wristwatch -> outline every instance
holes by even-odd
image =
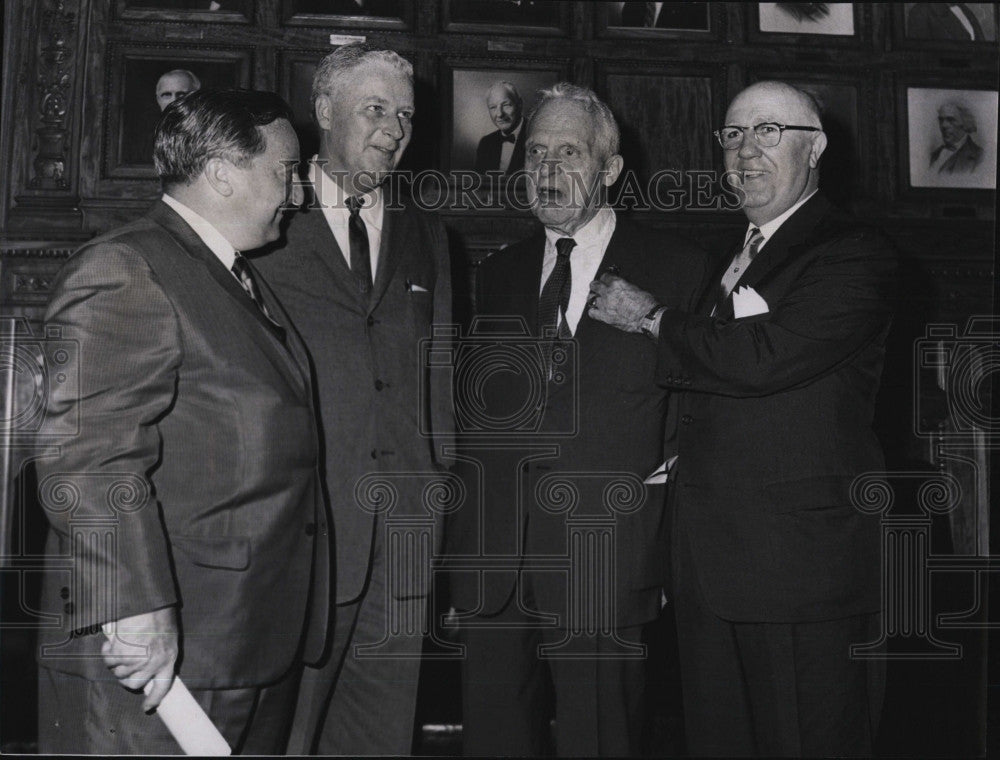
[[[666,310],[667,306],[656,305],[643,317],[639,324],[640,330],[643,334],[649,337],[654,337],[653,332],[657,319],[662,312]]]

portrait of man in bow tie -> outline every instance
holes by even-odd
[[[475,170],[483,173],[498,170],[507,174],[514,173],[524,168],[524,149],[526,132],[523,114],[523,100],[514,84],[507,81],[497,81],[487,90],[486,103],[490,118],[497,129],[483,137],[477,146]]]

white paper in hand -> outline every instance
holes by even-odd
[[[228,756],[232,754],[231,748],[208,716],[194,698],[178,676],[174,678],[172,686],[155,711],[186,755],[209,756]],[[151,688],[152,680],[146,687]]]
[[[740,286],[733,294],[734,317],[737,319],[769,313],[769,308],[767,303],[752,287]]]

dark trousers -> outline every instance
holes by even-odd
[[[877,613],[819,622],[797,623],[740,623],[721,619],[710,610],[701,592],[692,562],[689,542],[678,536],[674,549],[674,594],[688,750],[694,756],[871,756],[884,689],[884,660],[851,659],[849,646],[877,640],[880,617]]]
[[[145,714],[142,709],[143,695],[126,690],[109,673],[108,680],[96,681],[39,667],[39,754],[151,755],[183,753],[158,716]],[[276,683],[263,687],[228,689],[190,689],[192,695],[202,707],[236,754],[280,754],[284,749],[294,701],[298,670]]]
[[[540,655],[539,646],[561,642],[567,634],[564,628],[536,628],[514,600],[497,617],[478,617],[462,630],[467,652],[462,664],[463,750],[466,756],[540,756],[551,751],[549,723],[554,711],[556,755],[563,756],[635,755],[641,751],[645,660],[621,657],[620,648],[606,638],[596,636],[586,640],[589,650],[576,657],[556,658]],[[641,636],[641,626],[619,628],[618,639],[638,643]],[[527,606],[532,606],[530,590],[526,597]]]
[[[288,750],[289,754],[348,755],[409,755],[412,747],[423,629],[426,623],[427,597],[389,599],[384,541],[377,535],[374,547],[370,579],[360,600],[334,607],[333,648],[329,658],[320,669],[306,666],[303,673]],[[385,644],[375,649],[367,645]]]

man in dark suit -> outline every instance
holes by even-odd
[[[668,393],[654,383],[655,348],[645,337],[626,335],[588,318],[584,312],[589,283],[599,271],[615,269],[669,300],[688,304],[701,280],[702,258],[691,244],[619,219],[606,202],[606,192],[622,171],[618,128],[610,111],[590,90],[563,82],[544,94],[528,125],[528,193],[542,230],[486,259],[477,273],[477,331],[470,346],[497,341],[480,371],[461,371],[464,377],[477,379],[457,401],[460,410],[478,411],[474,419],[498,420],[497,427],[469,431],[461,459],[475,461],[468,491],[476,496],[448,518],[448,557],[472,556],[508,562],[497,569],[454,573],[453,602],[464,622],[463,699],[464,752],[473,755],[537,755],[546,752],[554,688],[556,753],[565,757],[639,753],[645,667],[640,628],[660,613],[666,554],[664,435]],[[578,554],[574,530],[594,528],[605,531],[598,556]],[[511,436],[501,423],[538,404],[538,424]],[[576,595],[583,564],[592,566],[594,587],[580,600]],[[525,330],[506,339],[487,325],[511,322]],[[525,344],[538,349],[538,365],[526,372],[522,362]],[[574,493],[573,507],[558,509],[559,494]],[[632,490],[627,504],[614,502],[619,489]],[[551,562],[572,558],[572,570]]]
[[[143,218],[86,244],[62,267],[46,317],[47,328],[79,346],[79,392],[68,395],[55,386],[46,411],[54,430],[79,425],[79,433],[61,441],[58,451],[42,450],[37,461],[40,499],[50,523],[43,606],[61,625],[43,630],[40,645],[39,749],[45,753],[170,754],[180,750],[158,717],[143,712],[160,704],[177,672],[235,751],[266,754],[281,751],[290,724],[301,657],[319,659],[326,627],[329,561],[318,475],[318,447],[305,349],[286,329],[288,319],[266,285],[238,252],[274,240],[293,190],[292,168],[299,151],[287,104],[271,92],[201,90],[169,106],[158,124],[154,157],[165,195]]]
[[[915,39],[932,39],[962,41],[986,41],[979,20],[965,3],[914,3],[908,12],[906,22],[906,36]]]
[[[938,110],[938,123],[943,144],[931,151],[929,165],[931,170],[941,174],[965,173],[974,172],[982,161],[983,150],[973,139],[971,135],[977,131],[975,116],[966,106],[953,101],[941,105]]]
[[[883,671],[876,660],[851,658],[850,646],[879,640],[880,522],[854,508],[849,494],[855,477],[884,467],[883,456],[871,426],[889,324],[896,262],[889,242],[836,212],[817,190],[820,158],[827,142],[815,103],[807,94],[780,82],[761,82],[736,95],[717,134],[751,226],[732,256],[726,256],[693,312],[606,274],[594,286],[592,317],[635,333],[652,307],[659,351],[658,380],[681,391],[678,459],[671,475],[673,522],[673,574],[688,747],[696,755],[870,755],[881,698]]]
[[[487,92],[487,104],[490,116],[497,130],[484,136],[477,145],[475,168],[477,172],[499,171],[505,174],[513,174],[524,168],[525,152],[525,137],[527,133],[522,115],[523,101],[516,88],[511,82],[500,81],[493,84]]]
[[[452,412],[450,385],[430,376],[421,358],[421,341],[432,337],[432,323],[451,323],[450,265],[445,232],[437,217],[404,207],[385,181],[397,165],[411,137],[414,106],[411,65],[394,52],[354,44],[339,48],[320,62],[313,81],[312,100],[320,134],[320,154],[310,163],[309,202],[291,221],[286,246],[258,260],[307,346],[313,361],[325,451],[325,484],[335,524],[337,578],[334,645],[324,668],[305,672],[289,751],[326,754],[406,754],[410,753],[423,629],[427,619],[428,572],[413,577],[410,567],[389,576],[399,558],[386,543],[386,531],[394,520],[429,517],[421,497],[426,480],[441,468],[442,445],[451,440]],[[395,495],[391,512],[378,515],[359,490],[366,475],[388,479]],[[412,636],[392,636],[389,606],[408,623]],[[386,638],[386,648],[375,651],[360,649]]]

